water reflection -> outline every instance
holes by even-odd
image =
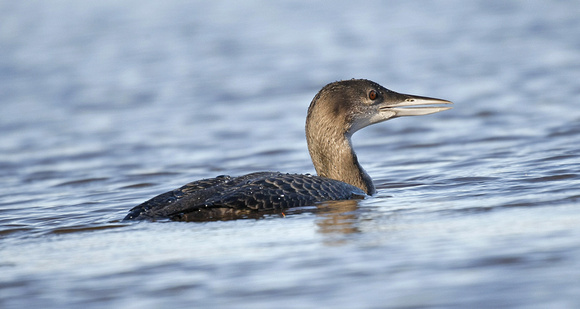
[[[180,213],[173,215],[166,219],[154,220],[152,221],[171,221],[194,222],[225,221],[245,219],[252,219],[256,220],[274,217],[286,217],[286,215],[294,215],[308,213],[314,213],[322,219],[316,224],[320,227],[320,232],[324,234],[350,234],[359,232],[354,223],[359,220],[355,211],[358,209],[358,199],[354,200],[328,201],[313,206],[257,211],[250,209],[239,209],[224,207],[209,208],[185,213]]]
[[[352,235],[362,232],[359,228],[360,214],[358,204],[358,200],[343,200],[341,201],[329,201],[317,205],[315,210],[313,210],[317,217],[316,223],[317,227],[317,232],[323,236],[323,244],[331,246],[339,246],[347,243]]]
[[[359,220],[359,214],[356,210],[358,209],[358,200],[344,200],[342,201],[330,201],[317,205],[316,214],[319,218],[316,223],[319,228],[319,232],[323,234],[352,234],[361,232],[356,224]]]
[[[329,201],[318,204],[314,206],[293,208],[281,210],[261,211],[260,212],[245,210],[224,209],[218,208],[219,215],[215,213],[211,214],[207,212],[196,212],[183,214],[169,218],[174,221],[202,222],[215,221],[225,221],[245,219],[251,219],[255,220],[264,219],[270,219],[278,217],[283,218],[303,214],[314,214],[317,218],[315,221],[317,228],[317,233],[324,235],[324,242],[328,245],[337,245],[344,244],[348,239],[349,235],[360,233],[359,225],[360,221],[359,200],[343,200],[339,201]]]

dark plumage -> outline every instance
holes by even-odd
[[[350,139],[353,133],[366,126],[393,118],[403,116],[425,115],[449,109],[451,107],[429,106],[408,108],[415,105],[451,104],[445,100],[401,94],[389,90],[371,81],[355,79],[331,83],[322,88],[313,100],[308,110],[306,125],[306,135],[310,154],[318,176],[280,173],[276,172],[259,172],[237,177],[223,176],[191,182],[177,189],[159,195],[131,209],[125,220],[166,218],[182,221],[199,221],[248,217],[267,212],[278,211],[292,207],[311,205],[321,201],[361,198],[367,194],[372,195],[375,191],[371,178],[361,167],[352,148]]]
[[[331,200],[350,199],[357,196],[362,198],[366,194],[357,187],[336,180],[308,175],[294,174],[285,174],[274,172],[258,172],[238,177],[220,176],[213,178],[200,180],[186,184],[180,188],[162,194],[132,209],[125,219],[166,218],[189,221],[220,219],[224,216],[248,215],[255,211],[266,211],[286,209],[292,207],[311,205],[317,202]]]

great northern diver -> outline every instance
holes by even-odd
[[[191,182],[177,189],[159,195],[131,209],[123,220],[168,218],[179,221],[200,221],[236,218],[271,211],[278,211],[292,207],[311,205],[321,201],[361,198],[375,193],[375,188],[370,177],[360,165],[351,143],[352,134],[366,126],[398,117],[425,115],[447,110],[452,107],[434,106],[440,104],[452,104],[451,101],[398,93],[387,89],[376,83],[365,79],[353,79],[330,83],[321,89],[312,101],[309,107],[306,122],[306,135],[309,152],[318,176],[272,172],[259,172],[237,177],[223,176]]]

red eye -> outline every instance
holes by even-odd
[[[377,98],[377,94],[375,90],[372,90],[370,91],[368,96],[370,100],[375,100]]]

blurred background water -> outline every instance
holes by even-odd
[[[580,306],[580,82],[580,4],[576,1],[276,1],[0,1],[0,308],[145,308],[149,307],[346,308],[485,307],[576,308]],[[364,129],[353,137],[359,160],[378,186],[378,195],[359,201],[328,203],[259,219],[200,223],[154,222],[120,222],[127,210],[153,196],[194,180],[224,174],[236,175],[264,170],[313,174],[303,131],[307,106],[317,91],[330,81],[366,77],[398,92],[445,98],[455,102],[454,109],[437,115],[395,120]]]

